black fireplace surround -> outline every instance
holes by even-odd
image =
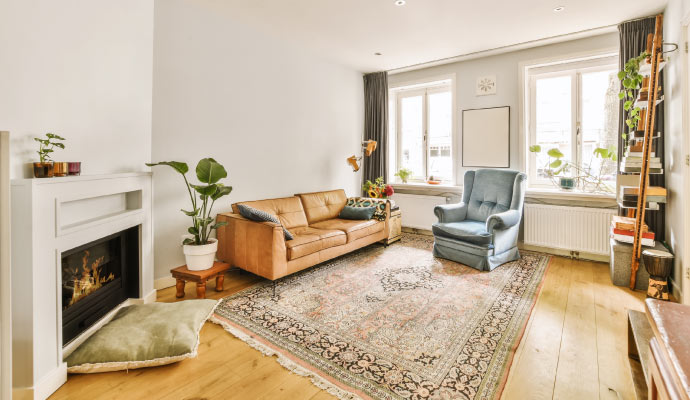
[[[62,315],[63,345],[68,343],[129,297],[139,297],[139,260],[140,226],[135,226],[62,253]]]

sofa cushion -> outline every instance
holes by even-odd
[[[317,229],[312,227],[299,227],[292,230],[294,238],[293,240],[286,242],[287,254],[287,259],[292,260],[314,253],[327,248],[346,244],[347,240],[346,234],[342,231],[336,230]]]
[[[460,222],[436,223],[432,224],[432,231],[435,236],[439,236],[471,243],[477,245],[488,245],[492,243],[492,235],[487,231],[485,222],[469,220],[465,220]]]
[[[373,219],[371,220],[346,220],[337,218],[324,221],[309,225],[311,227],[321,229],[332,230],[336,229],[345,232],[347,235],[347,241],[348,243],[363,237],[382,231],[384,227],[384,223]]]
[[[295,195],[301,199],[308,223],[311,225],[314,223],[338,217],[340,212],[346,204],[347,200],[344,190],[341,189],[337,190],[299,194]]]
[[[264,222],[272,222],[277,224],[282,225],[279,219],[274,215],[264,211],[256,209],[245,204],[238,204],[237,206],[239,211],[242,216],[253,221]],[[284,236],[285,240],[292,240],[293,238],[292,234],[284,227],[283,228]]]
[[[342,219],[355,220],[370,220],[372,217],[376,209],[374,206],[370,207],[361,207],[345,206],[338,216]]]
[[[281,198],[253,201],[239,202],[232,205],[234,213],[239,213],[238,205],[243,204],[268,213],[277,216],[281,224],[285,228],[290,229],[302,226],[307,226],[307,219],[299,197],[289,197],[287,198]]]

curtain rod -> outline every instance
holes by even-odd
[[[617,25],[619,25],[627,23],[639,21],[652,18],[652,19],[656,17],[656,14],[651,16],[641,17],[624,21]]]
[[[601,27],[540,39],[494,48],[440,59],[387,70],[388,74],[390,75],[426,68],[484,57],[536,47],[541,45],[545,45],[563,42],[602,34],[615,32],[618,25],[610,25]]]

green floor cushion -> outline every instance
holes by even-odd
[[[196,358],[199,341],[199,333],[204,323],[213,311],[217,302],[213,300],[206,299],[202,300],[189,300],[172,303],[154,303],[124,307],[106,324],[84,342],[66,358],[69,373],[93,373],[132,369],[169,364],[188,358]]]

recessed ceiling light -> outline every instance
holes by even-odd
[[[374,54],[374,55],[379,56],[383,55],[381,54],[383,53],[377,52],[375,53]]]
[[[406,4],[406,1],[404,0],[397,0],[393,3],[397,6],[402,6]]]
[[[559,6],[553,9],[554,12],[560,12],[566,9],[565,8],[564,6]]]

